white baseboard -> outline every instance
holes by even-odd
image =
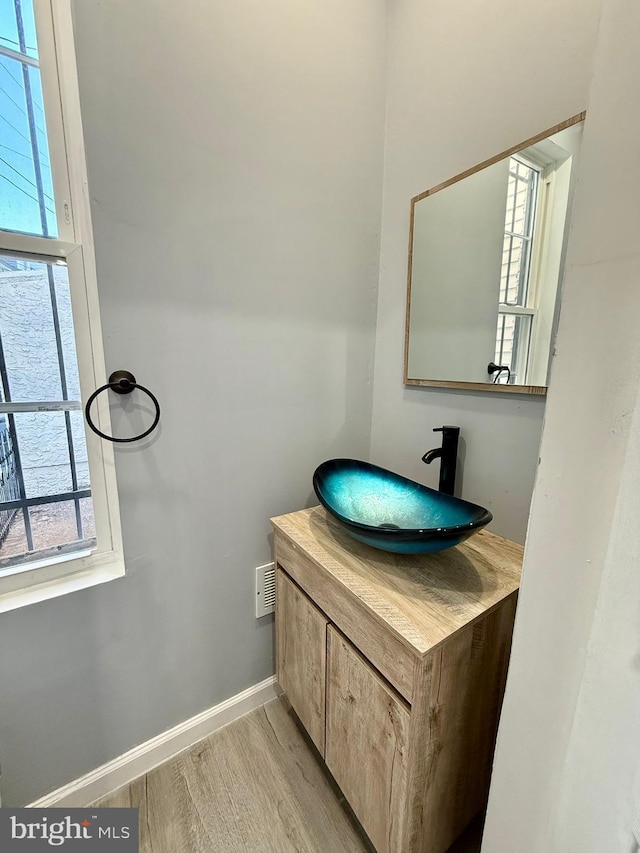
[[[134,780],[235,720],[279,695],[279,691],[274,675],[219,704],[181,723],[68,784],[29,804],[32,808],[61,807],[84,807]]]

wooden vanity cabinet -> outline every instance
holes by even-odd
[[[496,731],[506,676],[523,548],[484,530],[457,548],[431,555],[403,556],[376,551],[349,539],[320,506],[273,519],[277,570],[276,631],[278,681],[378,853],[444,853],[486,803]]]

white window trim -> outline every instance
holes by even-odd
[[[82,400],[86,400],[95,388],[106,383],[94,250],[76,67],[70,0],[34,0],[43,92],[58,218],[59,240],[0,231],[0,252],[45,261],[62,260],[68,264]],[[113,446],[85,428],[90,477],[98,546],[89,553],[85,551],[68,554],[42,564],[35,556],[34,562],[0,575],[0,613],[121,577],[125,574]],[[101,431],[111,432],[107,395],[100,395],[91,411]]]
[[[499,314],[522,315],[536,315],[537,309],[533,307],[515,305],[511,305],[504,303],[499,303]]]

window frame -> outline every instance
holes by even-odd
[[[77,75],[70,0],[33,0],[46,125],[58,227],[58,238],[29,235],[0,229],[0,254],[47,263],[62,261],[67,263],[80,384],[81,399],[86,400],[93,390],[106,382],[95,259]],[[85,430],[91,491],[96,528],[97,547],[40,561],[35,553],[33,562],[7,569],[0,574],[0,612],[123,576],[125,572],[121,533],[113,446],[87,429],[85,424]],[[91,411],[101,431],[111,432],[107,395],[100,395]]]

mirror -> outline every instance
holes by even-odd
[[[550,357],[558,320],[559,299],[584,117],[584,112],[411,199],[411,212],[404,380],[406,384],[518,393],[546,393]]]

